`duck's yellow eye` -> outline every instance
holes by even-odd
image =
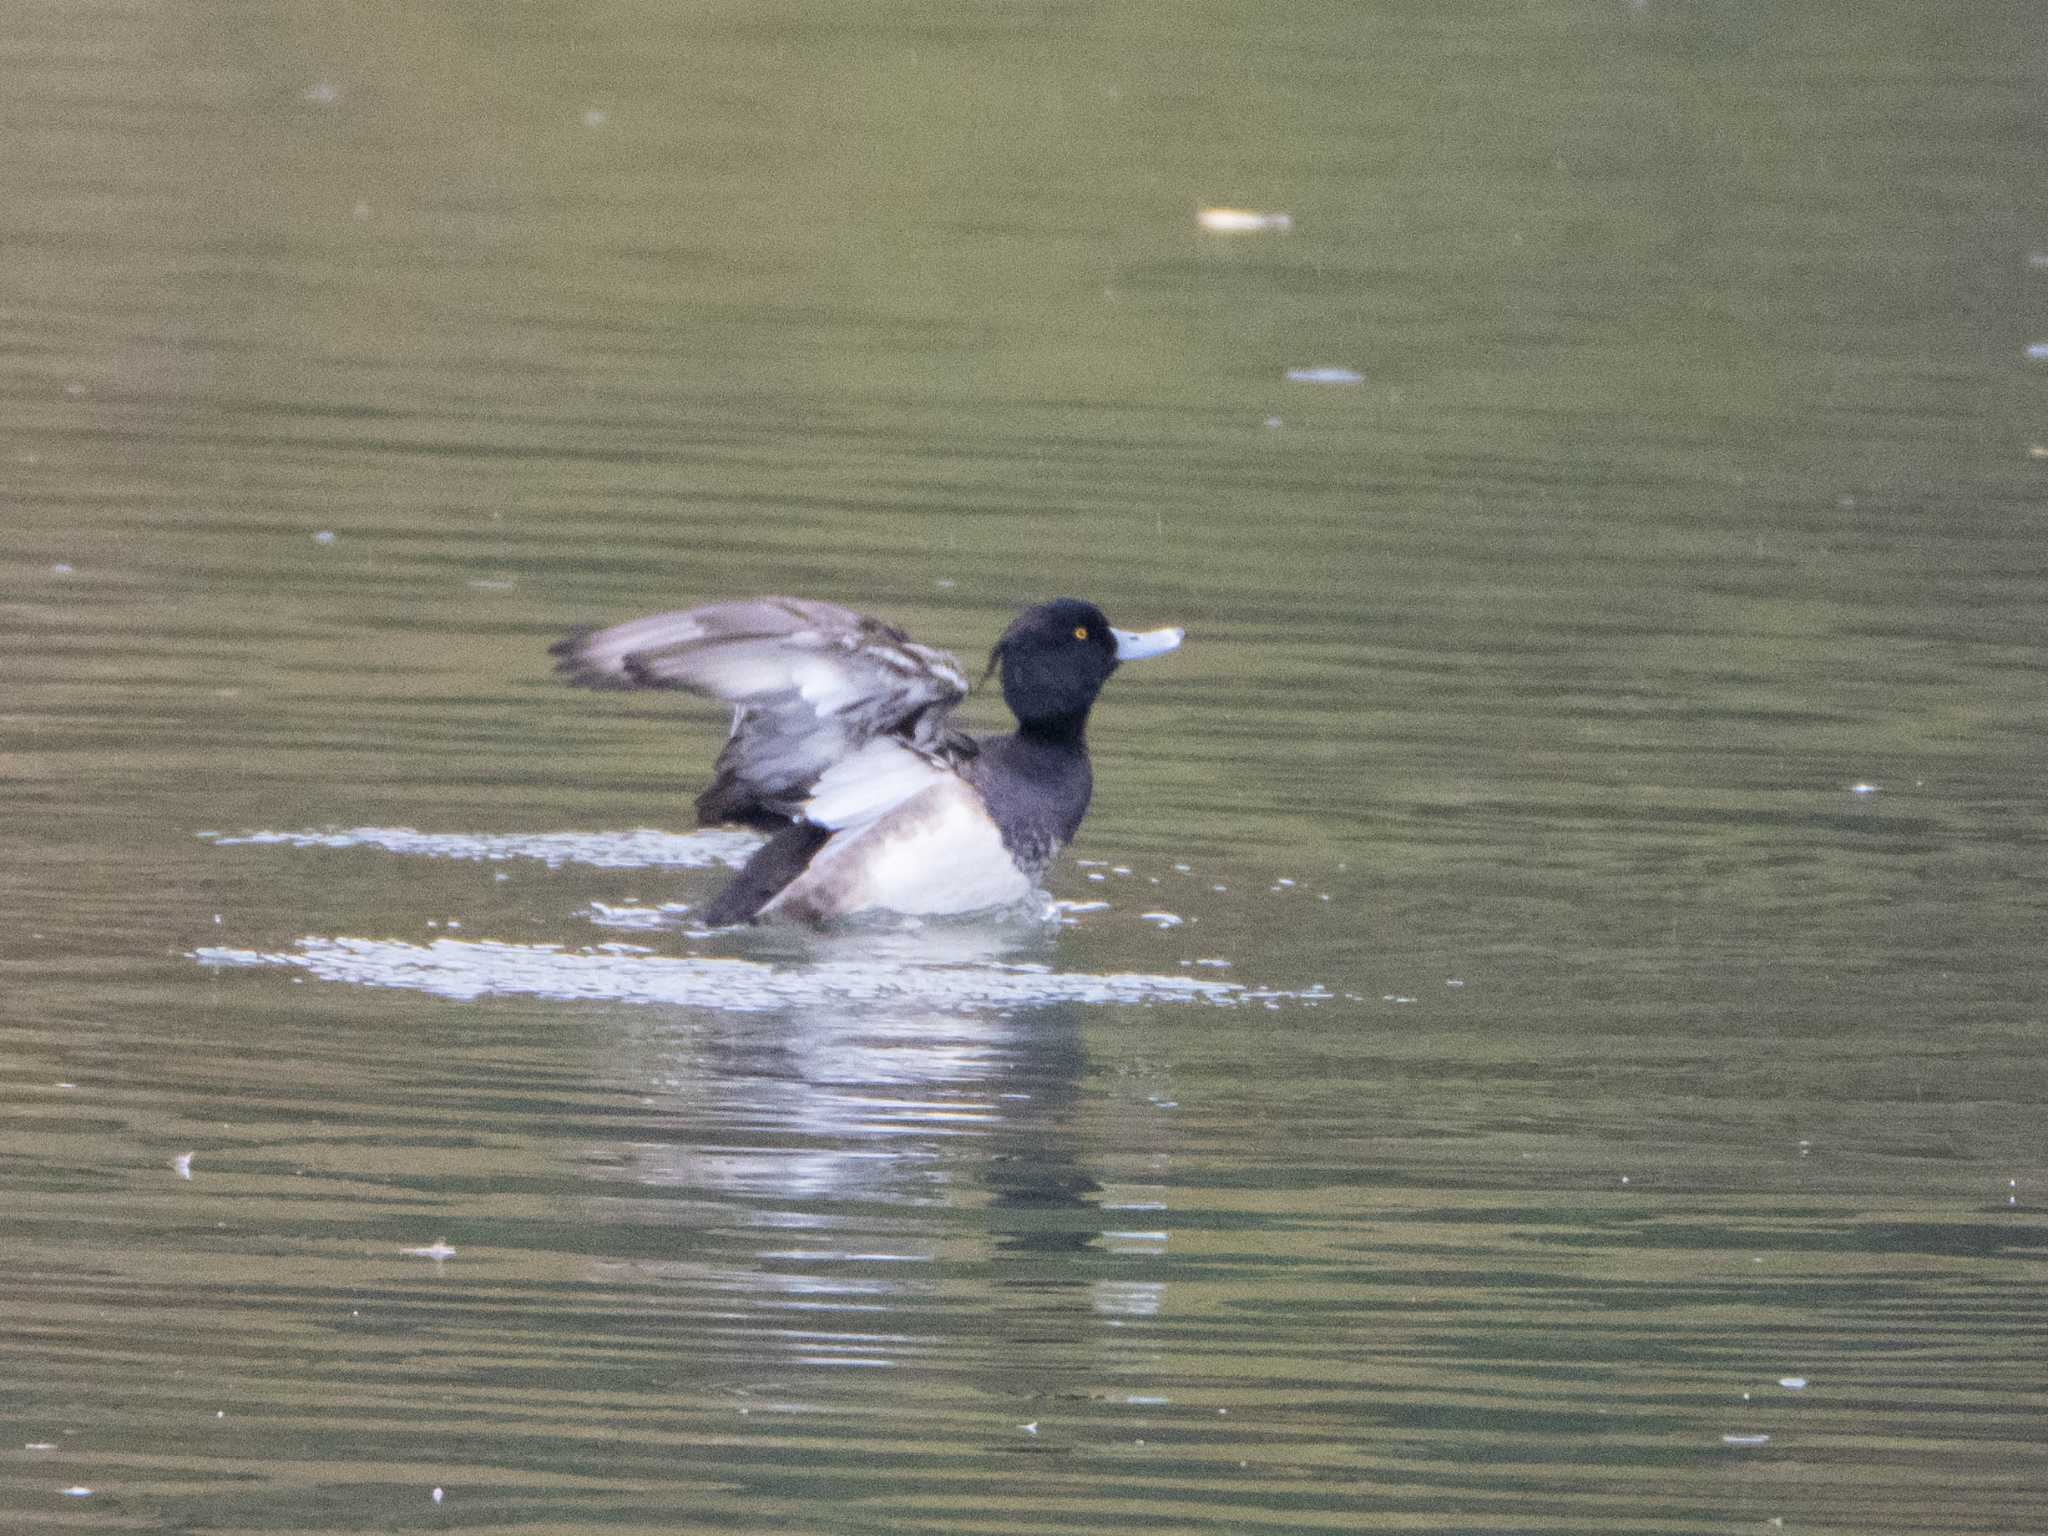
[[[1085,626],[1078,626],[1073,630],[1074,639],[1086,641],[1089,637],[1089,629]]]

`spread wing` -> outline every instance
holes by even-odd
[[[731,736],[718,759],[713,783],[697,800],[699,820],[708,823],[735,821],[770,830],[805,814],[805,803],[823,774],[879,737],[896,737],[901,746],[939,763],[972,754],[972,742],[950,726],[947,716],[969,690],[966,676],[950,654],[915,642],[894,626],[826,602],[769,597],[707,605],[571,635],[551,648],[569,682],[589,687],[682,689],[728,703],[735,708]]]

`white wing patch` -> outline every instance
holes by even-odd
[[[910,749],[898,738],[885,736],[872,739],[852,753],[836,762],[821,775],[803,808],[804,819],[839,831],[870,824],[951,776],[945,769]]]

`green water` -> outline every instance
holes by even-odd
[[[135,6],[26,4],[1,20],[0,743],[0,1521],[10,1530],[728,1532],[2020,1532],[2048,1528],[2039,1337],[2045,1248],[2043,497],[2048,276],[2038,16],[2026,5],[1335,5]],[[1096,809],[1050,883],[1065,922],[884,935],[695,934],[674,908],[706,899],[733,848],[680,837],[722,728],[714,710],[560,688],[544,650],[569,625],[772,590],[873,610],[975,664],[1020,602],[1073,591],[1128,627],[1185,624],[1185,650],[1118,675],[1095,718]],[[1205,207],[1288,214],[1289,229],[1205,232]]]

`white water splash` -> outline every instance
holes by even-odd
[[[1062,973],[1038,966],[994,962],[916,965],[896,960],[837,959],[815,964],[779,964],[735,958],[673,957],[620,952],[623,946],[595,950],[450,939],[425,944],[347,937],[306,937],[284,952],[209,946],[190,952],[193,959],[212,967],[294,969],[334,983],[417,991],[464,1001],[493,996],[679,1005],[733,1012],[758,1012],[818,1006],[909,1004],[974,1012],[1061,1004],[1134,1005],[1199,1003],[1214,1006],[1272,1005],[1277,1000],[1316,1001],[1326,994],[1281,992],[1188,976]]]
[[[572,864],[605,869],[740,867],[762,841],[756,835],[722,830],[702,830],[680,835],[656,830],[499,834],[433,833],[407,827],[358,827],[286,831],[261,831],[231,834],[208,830],[197,835],[217,846],[279,846],[303,849],[374,849],[395,854],[465,861],[535,860],[553,869]]]

